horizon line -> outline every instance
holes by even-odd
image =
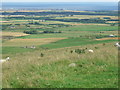
[[[120,2],[120,1],[104,1],[107,2]],[[66,3],[64,2],[60,2],[61,3]],[[32,2],[34,1],[30,1],[28,2]],[[79,2],[83,2],[85,1],[81,1]],[[53,2],[51,3],[55,3],[57,2]],[[6,1],[1,1],[4,2]],[[52,2],[47,2],[50,3]],[[65,2],[68,3],[70,2]],[[21,2],[23,2],[22,0]],[[92,0],[91,2],[93,2]],[[104,2],[103,0],[102,2]],[[76,3],[78,3],[77,1]],[[18,0],[18,2],[19,2],[19,1]],[[72,1],[71,0],[71,2],[72,2]],[[99,2],[100,2],[100,1],[99,0]],[[43,3],[44,3],[44,2],[43,1]],[[46,3],[46,2],[45,1],[45,3]],[[88,1],[88,3],[89,3],[89,2]],[[59,3],[59,2],[58,2],[58,3]]]

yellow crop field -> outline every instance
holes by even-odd
[[[113,39],[117,40],[120,39],[120,38],[114,37],[116,38],[108,38],[96,39],[97,40],[108,40]]]
[[[12,36],[16,37],[30,35],[28,34],[23,33],[21,32],[2,32],[2,36]]]
[[[42,38],[36,39],[38,38],[34,39],[14,39],[7,41],[3,43],[3,46],[25,46],[38,45],[46,44],[52,42],[59,41],[57,40],[66,39],[64,38]]]
[[[107,23],[118,23],[118,21],[107,21]]]
[[[70,19],[68,18],[75,19],[86,19],[95,18],[99,18],[103,19],[103,17],[110,17],[112,19],[118,19],[118,17],[116,16],[104,16],[100,15],[102,16],[96,15],[98,16],[94,15],[75,15],[73,16],[61,17],[55,17],[58,19]]]

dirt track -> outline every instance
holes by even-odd
[[[107,38],[95,39],[98,40],[108,40],[112,39],[115,40],[120,39],[120,38],[117,37],[113,38],[109,37],[111,38]]]

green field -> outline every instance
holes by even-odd
[[[2,54],[14,54],[19,53],[28,52],[29,50],[29,52],[34,50],[29,49],[26,49],[18,47],[2,47]]]
[[[3,19],[2,28],[2,60],[9,56],[11,61],[7,61],[2,64],[3,78],[3,82],[2,84],[3,88],[118,88],[118,48],[113,45],[118,41],[118,23],[108,23],[107,19],[103,19],[108,16],[112,22],[113,19],[117,20],[117,16],[115,15],[69,15],[69,16],[65,14],[61,15],[57,14],[51,15],[33,15],[35,16],[27,15],[20,16],[18,15],[10,15],[10,11],[6,11],[9,15],[2,15]],[[92,22],[86,22],[82,23],[77,21],[71,21],[74,19],[87,19],[91,20],[91,18],[96,20]],[[93,53],[89,52],[89,49],[92,49],[94,51]],[[87,14],[96,12],[90,12],[85,11]],[[105,22],[100,23],[100,20],[105,20]],[[74,62],[75,66],[69,66]],[[30,12],[34,12],[32,11],[25,11],[25,13]],[[68,22],[64,21],[64,20],[72,20]],[[35,46],[35,49],[31,48],[31,46]],[[62,11],[65,12],[74,12],[72,11]],[[55,19],[59,19],[59,21],[55,21]],[[108,36],[110,35],[115,35],[112,37]],[[39,11],[34,11],[35,14]],[[30,31],[34,31],[31,34]],[[44,13],[41,9],[40,11]],[[106,12],[101,12],[102,14]],[[53,12],[48,10],[49,12]],[[94,22],[99,21],[96,23]],[[81,51],[84,50],[84,52]]]
[[[55,42],[49,44],[43,45],[41,45],[41,47],[52,48],[61,48],[65,47],[78,46],[90,44],[92,45],[93,44],[106,43],[118,41],[119,40],[105,40],[99,41],[88,39],[86,39],[82,38],[84,39],[80,38],[69,38],[71,39],[66,39]]]
[[[52,29],[55,31],[60,31],[58,30],[62,31],[62,34],[57,33],[59,34],[55,34],[49,33],[51,34],[44,34],[32,35],[20,37],[17,38],[25,38],[23,39],[30,38],[45,38],[60,37],[67,37],[65,38],[72,37],[77,37],[84,36],[88,36],[103,35],[101,36],[108,35],[108,37],[111,33],[116,34],[117,34],[117,31],[118,27],[116,26],[108,26],[94,25],[86,25],[88,26],[84,25],[80,25],[82,26],[76,26],[64,27]],[[99,33],[102,32],[104,33]]]

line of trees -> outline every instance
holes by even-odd
[[[95,13],[91,12],[67,12],[63,11],[65,12],[11,12],[13,13],[9,12],[2,12],[2,15],[48,15],[53,14],[66,15],[103,15],[116,16],[118,15],[118,12],[116,11],[111,11],[107,12],[109,11],[102,12],[104,11],[100,12],[101,11],[97,12],[97,10]]]
[[[57,21],[70,22],[75,22],[88,23],[106,23],[106,21],[101,19],[47,19],[45,20],[53,21]]]
[[[23,32],[23,33],[30,34],[36,34],[49,33],[62,33],[62,31],[56,31],[46,30],[42,32],[38,32],[37,30],[26,30],[24,31]]]
[[[30,34],[37,34],[40,33],[36,30],[28,30],[30,31],[26,30],[28,31],[23,31],[23,33]]]

